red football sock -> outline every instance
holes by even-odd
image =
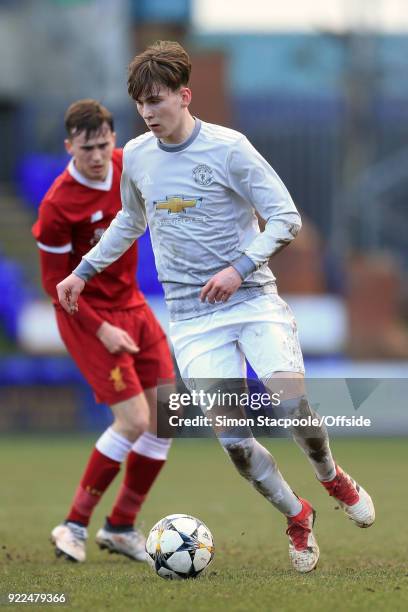
[[[87,526],[94,508],[120,469],[120,462],[111,459],[94,448],[87,466],[73,500],[71,508],[66,520],[79,522]]]
[[[131,451],[128,456],[124,481],[121,486],[111,514],[108,518],[111,525],[116,526],[120,525],[129,526],[133,524],[142,504],[165,462],[165,460],[157,460]]]

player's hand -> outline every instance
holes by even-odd
[[[99,328],[96,334],[107,350],[111,353],[118,353],[123,352],[134,353],[138,353],[140,349],[139,348],[129,334],[124,330],[105,321]]]
[[[205,302],[206,298],[209,303],[225,302],[232,296],[242,283],[242,279],[234,267],[231,266],[215,274],[206,284],[201,291],[200,296],[201,301]]]
[[[78,311],[78,298],[85,285],[85,281],[72,273],[62,281],[58,283],[56,287],[59,301],[61,305],[67,313],[73,315]]]

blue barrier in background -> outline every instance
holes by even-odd
[[[4,328],[9,338],[14,340],[17,338],[18,322],[20,313],[26,303],[39,296],[37,290],[25,281],[23,268],[17,263],[1,256],[0,253],[0,322]]]
[[[84,379],[72,360],[68,357],[49,357],[15,355],[0,359],[0,385],[17,385],[19,386],[41,384],[54,385],[71,384],[86,384]]]
[[[75,427],[78,431],[104,430],[112,421],[112,415],[108,406],[96,403],[91,389],[70,357],[36,357],[17,355],[0,359],[0,408],[8,408],[1,403],[2,387],[26,387],[45,386],[50,387],[69,386],[75,388],[78,405]]]
[[[37,209],[42,199],[57,176],[64,170],[68,163],[70,158],[68,155],[57,155],[38,153],[26,154],[19,162],[16,169],[16,182],[18,191],[25,201],[32,207]]]
[[[138,256],[137,279],[140,288],[145,295],[164,295],[162,287],[158,279],[155,263],[154,254],[152,248],[149,230],[147,230],[144,235],[138,239]]]

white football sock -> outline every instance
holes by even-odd
[[[301,426],[291,427],[290,431],[295,441],[305,454],[312,465],[318,479],[322,481],[330,481],[335,477],[336,473],[335,463],[330,449],[328,433],[325,424],[318,426]],[[306,397],[301,397],[287,400],[280,405],[279,410],[284,412],[284,415],[292,418],[305,419],[311,418],[320,420],[320,416],[312,409]]]
[[[237,439],[220,438],[220,442],[234,464],[240,474],[250,482],[258,492],[262,494],[269,501],[281,512],[287,516],[294,516],[302,510],[302,504],[283,478],[273,457],[255,438]]]
[[[131,448],[132,444],[129,440],[117,432],[113,431],[112,427],[109,427],[100,437],[96,443],[96,449],[104,455],[115,461],[123,462]]]
[[[141,455],[154,459],[164,461],[166,460],[173,439],[163,438],[158,438],[155,434],[148,432],[144,432],[131,447],[133,451]]]

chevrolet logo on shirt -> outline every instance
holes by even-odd
[[[184,198],[184,196],[166,196],[165,200],[154,201],[157,210],[164,209],[168,211],[168,214],[173,213],[177,213],[184,212],[188,208],[199,207],[202,201],[202,198]]]

